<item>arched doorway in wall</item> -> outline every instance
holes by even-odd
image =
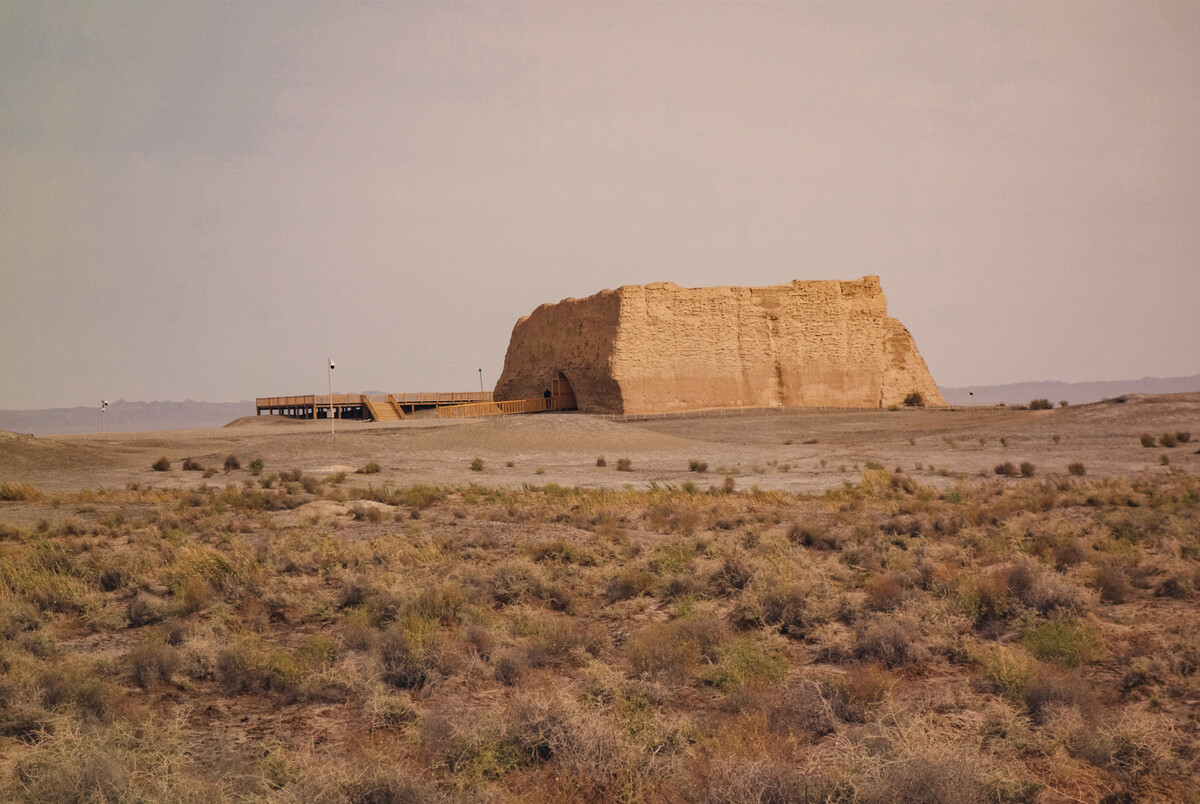
[[[577,409],[576,398],[569,381],[563,373],[559,372],[557,376],[551,380],[551,387],[550,410],[572,410]]]

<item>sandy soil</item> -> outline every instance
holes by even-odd
[[[201,475],[180,469],[188,456],[218,470],[228,454],[236,455],[245,467],[258,456],[269,473],[297,468],[312,476],[354,470],[373,460],[383,468],[381,474],[352,476],[356,482],[510,485],[553,483],[594,487],[694,482],[702,486],[720,482],[722,474],[734,474],[740,487],[817,492],[855,479],[870,460],[938,486],[954,483],[957,475],[991,474],[998,462],[1033,462],[1039,475],[1065,472],[1068,462],[1082,461],[1090,475],[1133,475],[1176,468],[1200,471],[1200,393],[1163,396],[1144,396],[1048,411],[1021,411],[999,408],[821,412],[803,410],[628,422],[572,413],[461,420],[416,419],[395,423],[338,422],[336,435],[330,435],[327,422],[294,422],[263,417],[220,429],[77,436],[27,436],[0,432],[0,482],[28,483],[50,492],[138,483],[151,486],[193,485]],[[1139,434],[1190,431],[1198,437],[1173,449],[1142,447]],[[152,472],[151,463],[164,454],[174,463],[170,472]],[[230,473],[219,472],[210,483],[245,479],[246,469]],[[687,471],[691,459],[708,463],[708,473],[701,475]],[[632,461],[632,472],[616,471],[619,457]],[[483,472],[468,468],[475,456],[484,460]],[[607,467],[594,465],[603,454]]]

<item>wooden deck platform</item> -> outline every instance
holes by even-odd
[[[368,395],[364,394],[349,394],[266,397],[256,399],[256,415],[278,415],[301,419],[338,418],[368,421],[399,421],[407,418],[419,409],[436,409],[439,418],[458,418],[569,410],[577,409],[576,397],[566,379],[553,379],[549,389],[550,395],[538,398],[495,402],[491,391],[472,392],[428,392]]]
[[[360,394],[308,395],[256,398],[256,415],[280,415],[306,419],[327,418],[331,417],[379,421],[402,420],[417,410],[472,403],[492,402],[492,392],[427,392],[372,395]]]

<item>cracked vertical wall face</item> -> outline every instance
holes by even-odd
[[[496,399],[537,397],[560,372],[572,383],[581,411],[616,413],[647,413],[734,406],[795,406],[882,407],[901,403],[910,392],[919,392],[928,404],[946,404],[902,323],[886,315],[886,301],[877,276],[851,281],[801,281],[759,288],[723,287],[687,289],[668,282],[606,290],[590,297],[543,305],[516,324],[496,392]]]

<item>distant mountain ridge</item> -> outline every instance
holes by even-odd
[[[1050,381],[953,388],[945,387],[940,388],[947,402],[953,405],[979,404],[992,405],[1002,403],[1011,404],[1027,404],[1034,399],[1046,399],[1057,406],[1060,401],[1065,400],[1072,404],[1083,404],[1128,394],[1165,394],[1195,392],[1200,391],[1200,374],[1183,377],[1161,378],[1146,377],[1134,380],[1128,380],[1070,383]]]
[[[255,414],[255,403],[251,401],[228,403],[201,402],[190,400],[182,402],[134,402],[119,400],[110,403],[105,417],[107,432],[124,432],[222,427],[233,419]],[[0,430],[37,435],[99,433],[102,428],[101,410],[98,404],[92,407],[59,408],[38,410],[0,411]]]

